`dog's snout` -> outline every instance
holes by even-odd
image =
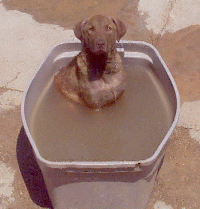
[[[105,45],[105,41],[103,40],[97,40],[96,44],[99,46],[100,46],[100,47]]]
[[[106,41],[105,40],[101,38],[102,39],[96,39],[93,46],[94,47],[92,51],[97,54],[106,53],[107,52]]]

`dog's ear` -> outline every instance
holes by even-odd
[[[82,40],[83,36],[82,38],[82,29],[85,24],[86,24],[87,20],[83,20],[85,21],[78,22],[75,27],[74,29],[74,33],[76,37],[80,40]]]
[[[125,34],[127,30],[127,28],[125,24],[126,23],[124,23],[120,20],[116,18],[112,18],[112,19],[115,24],[117,28],[117,40],[119,41]]]

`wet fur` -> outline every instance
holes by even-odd
[[[81,40],[82,44],[82,50],[69,64],[69,65],[60,70],[54,77],[54,84],[65,96],[76,102],[83,103],[83,102],[87,105],[94,108],[99,108],[107,104],[114,102],[124,92],[125,88],[126,74],[123,68],[120,56],[116,50],[115,43],[126,33],[126,27],[122,21],[101,15],[96,15],[90,19],[77,23],[74,32],[77,38]]]

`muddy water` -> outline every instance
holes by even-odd
[[[51,80],[43,92],[41,97],[38,101],[32,114],[30,127],[31,133],[41,154],[45,159],[53,161],[106,161],[129,160],[139,160],[147,158],[153,154],[165,135],[171,124],[173,117],[171,107],[159,81],[150,69],[140,65],[135,67],[135,69],[127,69],[128,79],[126,90],[122,97],[114,104],[103,108],[98,111],[89,109],[84,106],[75,104],[67,100],[58,92],[54,88]]]

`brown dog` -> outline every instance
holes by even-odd
[[[68,66],[63,68],[59,73],[55,75],[54,83],[63,94],[74,101],[79,102],[85,102],[89,107],[99,108],[105,105],[113,102],[124,92],[125,86],[126,75],[123,69],[121,59],[116,49],[116,40],[119,40],[126,32],[126,26],[122,21],[101,15],[96,15],[90,19],[78,23],[75,27],[74,32],[77,38],[81,40],[82,44],[82,51],[72,60]]]

